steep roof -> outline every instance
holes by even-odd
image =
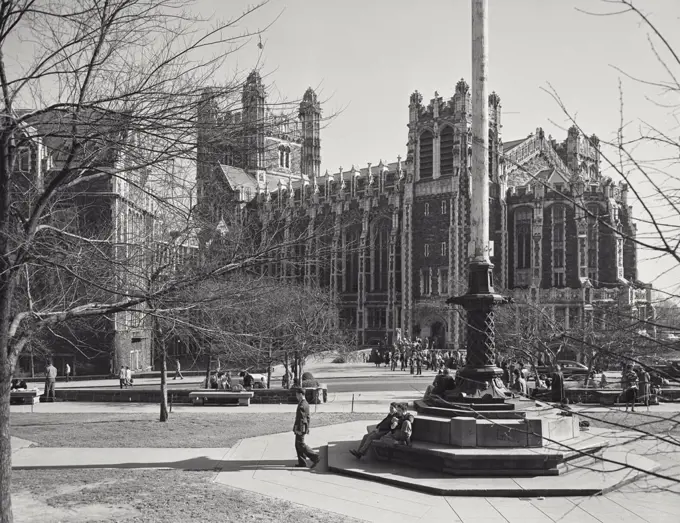
[[[521,138],[523,139],[514,140],[506,142],[503,143],[503,151],[506,152],[510,151],[513,148],[527,140],[527,138]]]

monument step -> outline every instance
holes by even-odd
[[[378,460],[407,465],[412,467],[440,472],[444,474],[456,476],[525,476],[558,475],[557,465],[563,460],[563,454],[558,452],[532,449],[463,449],[431,443],[414,442],[412,446],[395,445],[391,442],[375,441],[372,445],[375,456]]]
[[[450,408],[432,407],[428,405],[422,400],[415,400],[414,406],[418,413],[442,418],[463,417],[469,417],[495,419],[517,419],[526,417],[526,412],[506,408],[500,409],[496,408],[493,410],[475,410],[479,405],[472,407],[468,405],[458,408]],[[494,406],[502,405],[497,403]]]

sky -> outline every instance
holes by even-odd
[[[408,105],[410,93],[419,90],[426,105],[436,92],[446,100],[452,96],[458,79],[471,79],[470,0],[271,0],[237,22],[229,36],[263,30],[261,50],[256,36],[228,58],[215,83],[228,82],[235,72],[260,68],[272,100],[298,101],[310,85],[321,96],[325,120],[321,136],[322,172],[395,160],[398,155],[406,156]],[[571,123],[548,90],[553,89],[582,128],[606,140],[614,138],[622,120],[626,125],[626,136],[635,136],[644,120],[669,132],[676,141],[680,135],[678,123],[664,104],[680,108],[680,88],[670,93],[632,79],[626,75],[657,81],[669,78],[647,41],[650,31],[634,15],[598,16],[581,12],[610,13],[620,10],[614,2],[603,0],[489,0],[489,89],[500,95],[502,106],[502,138],[506,142],[527,136],[538,127],[562,142]],[[680,263],[640,251],[639,279],[680,294]],[[635,0],[680,53],[680,0]],[[192,9],[209,24],[238,17],[251,6],[257,5],[257,0],[197,0]],[[653,173],[663,188],[680,190],[680,175],[674,167]],[[651,238],[643,206],[633,201],[641,238]],[[680,229],[680,213],[654,206],[651,210]],[[668,152],[644,146],[635,151],[640,157],[657,158]],[[636,186],[644,200],[655,192],[641,178]],[[21,61],[25,50],[25,41],[11,54]],[[673,68],[680,79],[680,62]]]

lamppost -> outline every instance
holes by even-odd
[[[493,285],[493,265],[490,260],[489,225],[489,135],[487,76],[488,64],[488,0],[472,0],[472,141],[471,184],[471,222],[468,273],[468,293],[462,296],[450,298],[446,303],[460,305],[467,311],[467,359],[465,367],[457,373],[457,386],[452,396],[482,397],[488,394],[494,397],[504,397],[504,388],[500,378],[502,372],[495,364],[495,341],[494,308],[509,301],[495,292]]]

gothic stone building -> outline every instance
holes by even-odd
[[[358,345],[371,345],[392,337],[398,327],[408,336],[433,337],[439,347],[463,347],[465,312],[443,305],[448,296],[465,294],[470,217],[471,95],[467,82],[460,80],[448,101],[436,94],[427,106],[417,91],[410,96],[406,158],[394,162],[321,173],[320,138],[321,107],[312,89],[304,94],[294,132],[275,126],[266,110],[266,94],[258,73],[251,74],[243,90],[241,115],[220,115],[211,103],[199,115],[198,204],[211,212],[214,230],[224,226],[221,208],[235,204],[258,216],[287,213],[307,216],[311,223],[322,218],[333,223],[329,263],[325,269],[309,263],[294,275],[282,270],[272,272],[329,288],[340,304],[340,323],[356,330]],[[646,318],[651,314],[650,289],[638,284],[635,242],[623,239],[615,231],[634,238],[627,187],[601,175],[596,136],[586,137],[573,127],[563,143],[546,137],[540,128],[525,138],[504,143],[501,138],[501,100],[495,93],[490,95],[490,234],[496,286],[519,303],[539,307],[568,328],[601,318],[608,306],[623,307]],[[242,154],[233,154],[233,143],[214,139],[212,130],[236,119],[243,126]]]

